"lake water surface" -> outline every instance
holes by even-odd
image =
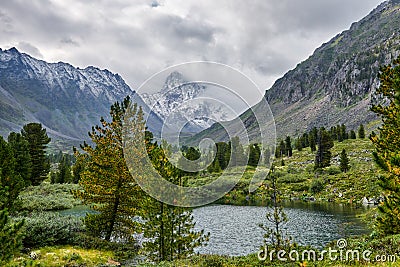
[[[215,254],[236,256],[249,254],[257,252],[263,243],[263,238],[264,232],[258,225],[261,223],[267,224],[266,214],[269,209],[265,207],[218,205],[211,205],[194,209],[193,214],[196,224],[196,229],[199,230],[203,229],[211,234],[209,244],[196,250],[198,252],[202,254]],[[287,234],[292,237],[295,242],[302,245],[309,245],[321,248],[329,242],[341,238],[368,233],[367,226],[356,216],[366,211],[361,208],[356,208],[352,206],[328,203],[296,202],[285,203],[284,210],[288,217],[288,221],[284,228]],[[84,216],[88,211],[87,207],[77,207],[70,210],[60,211],[61,214],[69,215]]]
[[[216,254],[238,256],[257,252],[263,243],[263,231],[258,225],[261,223],[267,224],[266,216],[267,208],[263,207],[218,205],[213,205],[194,209],[193,213],[196,223],[196,229],[203,229],[211,234],[208,246],[197,249],[198,252],[204,254]],[[364,211],[361,209],[357,209],[351,206],[326,203],[322,204],[314,203],[310,203],[294,202],[285,204],[284,210],[288,217],[288,221],[285,226],[287,234],[292,237],[295,242],[302,245],[311,245],[315,247],[322,247],[331,241],[353,235],[368,233],[365,224],[356,216]]]

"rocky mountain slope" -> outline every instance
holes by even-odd
[[[166,122],[167,126],[173,129],[177,125],[186,125],[181,131],[188,133],[195,133],[208,128],[217,121],[223,121],[229,119],[229,111],[222,105],[218,105],[208,102],[203,97],[207,95],[206,90],[210,90],[207,86],[198,83],[188,82],[182,74],[176,71],[174,71],[166,78],[164,86],[160,91],[153,94],[142,94],[141,96],[148,106],[162,119]]]
[[[92,126],[99,123],[100,116],[107,117],[111,104],[122,99],[128,95],[133,96],[135,93],[118,74],[114,74],[107,70],[101,70],[91,66],[84,69],[76,68],[66,63],[47,63],[20,52],[14,48],[7,50],[0,50],[0,135],[7,136],[10,131],[19,131],[24,124],[30,122],[41,122],[53,139],[70,145],[88,139],[87,133]],[[161,127],[162,121],[157,115],[151,114],[148,125],[151,130],[155,131]],[[150,112],[148,107],[139,97],[135,97],[139,105],[143,106],[145,111]]]
[[[289,71],[282,78],[278,79],[270,89],[266,91],[265,97],[269,103],[275,119],[278,137],[289,135],[295,136],[315,126],[323,126],[328,127],[341,123],[345,123],[349,129],[356,129],[360,123],[368,123],[376,119],[373,113],[369,111],[370,104],[379,100],[372,94],[380,84],[377,75],[381,65],[388,64],[400,54],[400,0],[390,0],[381,4],[368,15],[360,21],[352,24],[349,30],[342,32],[320,47],[306,60],[297,65],[295,69]],[[195,143],[202,138],[212,136],[218,140],[226,140],[226,133],[222,130],[220,125],[216,124],[210,128],[193,137],[188,143]],[[230,122],[230,126],[238,124],[239,119],[251,126],[255,123],[255,117],[249,109],[238,118]],[[255,142],[257,137],[254,131],[248,126],[248,134]]]

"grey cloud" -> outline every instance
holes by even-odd
[[[54,61],[65,61],[81,67],[93,65],[119,73],[134,88],[151,75],[165,67],[187,61],[202,60],[209,60],[231,65],[247,73],[264,89],[269,88],[273,81],[301,61],[305,59],[319,46],[341,31],[347,29],[353,21],[358,20],[384,0],[259,0],[249,1],[235,0],[173,1],[150,0],[142,1],[120,0],[109,1],[103,0],[95,1],[73,0],[66,2],[61,1],[37,0],[28,1],[18,0],[1,0],[0,23],[3,31],[0,37],[0,45],[11,46],[23,40],[39,47],[45,60]],[[3,25],[12,30],[5,33]],[[36,53],[31,45],[31,52]]]
[[[65,37],[61,39],[60,42],[61,43],[67,45],[78,46],[76,47],[81,46],[78,44],[80,43],[74,40],[70,37]]]
[[[42,59],[43,57],[43,56],[39,49],[31,44],[27,42],[19,42],[17,45],[18,49],[35,57]]]
[[[0,10],[0,23],[2,30],[2,32],[7,33],[11,33],[13,30],[12,20],[10,16],[9,16],[5,13]]]

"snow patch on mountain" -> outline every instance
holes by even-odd
[[[216,122],[227,120],[231,118],[229,110],[224,104],[214,100],[207,96],[209,87],[199,83],[187,81],[181,73],[174,71],[167,77],[163,86],[159,92],[151,94],[144,93],[141,95],[146,104],[172,129],[178,129],[187,132],[199,132],[209,127]]]

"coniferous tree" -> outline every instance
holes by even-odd
[[[265,150],[264,155],[264,164],[267,166],[269,166],[271,162],[271,151],[269,147],[268,146]]]
[[[310,141],[309,135],[308,133],[304,133],[301,139],[301,143],[303,148],[309,147],[310,145],[309,139]]]
[[[87,163],[89,159],[87,154],[81,154],[76,150],[78,149],[74,148],[74,154],[76,159],[75,163],[71,168],[73,176],[73,183],[78,184],[81,179],[81,175],[84,170]]]
[[[345,139],[344,136],[342,129],[343,128],[339,125],[338,124],[336,128],[337,136],[337,141],[340,142],[341,142]]]
[[[6,141],[0,135],[0,190],[7,188],[6,194],[2,195],[0,200],[2,205],[3,205],[0,210],[7,209],[10,211],[13,211],[14,203],[24,186],[24,182],[20,175],[15,172],[16,164],[12,149]]]
[[[52,177],[52,182],[55,183],[72,183],[73,181],[73,177],[71,171],[71,162],[69,159],[68,155],[64,154],[63,154],[60,161],[58,165],[57,171],[55,174],[55,178],[54,182]]]
[[[85,223],[88,233],[91,235],[103,238],[108,241],[113,237],[128,241],[132,240],[132,236],[138,228],[138,222],[131,219],[139,214],[141,206],[140,201],[144,194],[134,177],[130,173],[126,164],[125,158],[128,157],[131,162],[137,162],[136,169],[143,168],[143,160],[146,156],[145,152],[138,151],[134,154],[130,153],[124,157],[122,140],[124,119],[129,122],[130,135],[133,139],[132,142],[140,142],[142,135],[144,138],[145,124],[142,109],[135,104],[131,109],[129,96],[121,103],[117,102],[111,106],[111,121],[109,122],[102,118],[100,119],[101,125],[93,126],[89,135],[95,146],[93,147],[85,143],[81,148],[88,156],[84,171],[80,175],[79,185],[83,188],[73,193],[82,200],[84,204],[92,205],[92,209],[98,212],[94,214],[87,214],[85,218]],[[129,114],[124,113],[129,109]],[[75,153],[79,158],[79,152]]]
[[[333,146],[334,145],[333,141],[332,141],[329,133],[323,128],[322,127],[319,131],[317,142],[318,144],[318,149],[316,153],[315,164],[315,169],[322,168],[330,166],[331,155],[331,151],[330,150]]]
[[[345,149],[343,149],[340,155],[340,167],[341,171],[346,173],[350,168],[349,161],[347,154]]]
[[[332,126],[330,130],[331,139],[336,140],[338,140],[339,136],[338,135],[337,128],[338,127]]]
[[[216,143],[216,149],[217,149],[215,157],[213,164],[213,166],[217,166],[215,162],[216,161],[218,161],[218,165],[221,170],[223,170],[227,167],[229,163],[230,153],[230,147],[227,143],[223,142],[220,142]],[[216,169],[218,168],[214,168],[214,172]]]
[[[195,176],[198,174],[198,171],[194,171],[199,168],[198,167],[199,164],[195,161],[199,159],[201,156],[201,154],[199,150],[193,147],[188,147],[186,151],[186,152],[183,153],[183,157],[181,157],[178,161],[178,165],[185,170],[190,170],[188,171],[182,171],[182,175]]]
[[[340,127],[340,129],[343,140],[347,140],[348,138],[348,134],[345,124],[342,124]]]
[[[287,136],[285,140],[286,156],[291,157],[292,157],[292,147],[291,140],[290,136]]]
[[[356,134],[354,130],[351,130],[350,133],[350,139],[356,139]]]
[[[246,155],[245,157],[243,146],[241,145],[239,137],[233,137],[230,143],[230,145],[232,152],[232,166],[242,166],[246,165]]]
[[[287,151],[286,149],[285,142],[282,140],[281,140],[277,148],[276,147],[275,158],[280,158],[286,155]]]
[[[259,145],[257,144],[251,144],[249,147],[249,156],[248,165],[250,166],[257,167],[259,163],[261,155],[261,151]]]
[[[295,147],[298,151],[302,151],[303,147],[302,142],[302,136],[301,138],[299,137],[298,137],[295,142]]]
[[[309,141],[311,152],[315,152],[316,150],[316,139],[315,139],[313,134],[310,134],[309,137],[310,137]]]
[[[358,138],[363,139],[365,138],[365,131],[364,126],[362,123],[359,127],[358,132]]]
[[[385,235],[400,233],[400,170],[400,135],[398,134],[400,131],[400,83],[400,56],[392,64],[382,67],[379,75],[380,81],[380,86],[375,93],[386,98],[389,103],[386,105],[377,104],[372,107],[372,111],[381,117],[383,123],[379,128],[379,135],[372,133],[370,138],[375,146],[376,150],[373,154],[375,161],[380,168],[387,172],[387,175],[378,176],[380,180],[380,185],[384,192],[384,199],[383,204],[379,206],[379,212],[376,223],[379,231]],[[365,135],[363,125],[360,125],[359,132],[359,139]]]
[[[47,145],[51,140],[47,135],[46,131],[40,123],[30,123],[23,126],[21,133],[23,137],[29,144],[29,153],[31,157],[32,164],[31,181],[31,185],[39,185],[46,177],[50,169],[49,161],[46,155],[45,150]]]
[[[11,132],[8,137],[8,143],[13,152],[13,155],[15,159],[15,173],[20,175],[24,182],[25,186],[31,185],[31,180],[32,164],[31,157],[29,151],[29,143],[24,139],[20,133]]]
[[[145,210],[142,217],[146,221],[143,226],[144,230],[144,237],[148,239],[144,244],[144,250],[148,258],[156,262],[165,261],[170,261],[180,258],[184,258],[193,254],[195,248],[201,245],[208,240],[208,235],[204,235],[204,231],[194,231],[194,223],[191,209],[173,206],[161,202],[150,197],[146,197],[144,204]],[[184,179],[180,176],[181,172],[169,162],[166,156],[167,152],[156,143],[152,142],[152,134],[148,134],[146,139],[147,143],[146,145],[149,156],[155,168],[162,177],[170,182],[181,186],[185,186]]]
[[[290,239],[284,237],[283,228],[282,230],[283,225],[287,223],[288,219],[282,207],[281,198],[278,187],[277,178],[273,168],[272,168],[267,178],[268,183],[267,190],[269,191],[270,197],[269,207],[271,207],[272,211],[266,213],[266,218],[269,223],[270,224],[259,224],[259,226],[265,231],[264,238],[264,245],[267,246],[270,244],[273,246],[276,251],[286,248],[290,245]],[[272,228],[268,225],[271,224],[274,226]]]
[[[23,220],[16,223],[11,223],[8,214],[7,208],[4,207],[8,204],[2,201],[8,201],[3,197],[9,194],[6,186],[5,187],[0,188],[0,252],[0,265],[5,266],[9,262],[10,262],[14,255],[19,252],[22,247],[23,230],[22,229],[24,222]],[[0,177],[1,179],[1,172]]]

